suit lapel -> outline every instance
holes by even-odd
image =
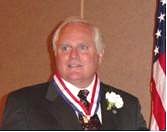
[[[65,102],[63,98],[59,95],[58,94],[56,90],[57,85],[53,84],[54,83],[53,80],[52,80],[48,88],[46,95],[46,99],[48,100],[44,105],[47,110],[54,118],[57,122],[56,127],[57,128],[60,130],[82,130],[81,126],[76,115],[76,114],[70,105]],[[116,114],[115,114],[111,111],[107,111],[107,103],[105,97],[106,92],[109,91],[109,92],[112,91],[112,88],[107,88],[101,83],[100,87],[101,87],[100,95],[101,97],[100,101],[101,105],[102,117],[102,126],[101,130],[118,130],[120,125],[121,119],[120,113],[121,113],[118,109]]]
[[[54,80],[52,80],[49,87],[48,86],[48,90],[46,94],[46,99],[49,100],[48,107],[46,107],[49,113],[53,115],[53,116],[57,121],[57,128],[60,128],[62,130],[80,130],[81,128],[80,124],[76,115],[76,114],[70,105],[65,102],[63,98],[59,95],[58,94],[56,90],[56,87],[59,87],[52,81]]]
[[[115,113],[111,111],[107,111],[107,100],[105,99],[105,95],[108,90],[109,92],[113,90],[110,88],[106,88],[101,82],[101,101],[102,117],[102,130],[115,130],[119,129],[120,121],[120,114],[119,112],[121,111],[117,110],[117,113],[113,114]]]

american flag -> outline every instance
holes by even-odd
[[[155,39],[154,51],[153,54],[154,54],[153,59],[152,73],[151,84],[151,88],[152,104],[150,129],[153,130],[166,130],[166,0],[158,0],[156,24]]]

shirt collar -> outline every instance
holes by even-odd
[[[77,87],[69,82],[65,80],[62,78],[62,79],[67,87],[68,89],[69,87],[69,91],[77,98],[80,98],[76,95],[78,95],[79,91],[85,89],[89,91],[89,93],[87,99],[90,103],[92,93],[93,91],[93,87],[95,80],[95,74],[92,81],[87,87],[83,88],[81,88]]]

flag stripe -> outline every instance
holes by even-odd
[[[151,122],[152,125],[151,130],[158,131],[159,129],[157,122],[155,119],[154,115],[152,115]]]
[[[166,76],[166,54],[164,53],[162,54],[160,54],[159,59],[159,60],[161,67],[163,70]]]
[[[153,130],[166,130],[166,13],[166,0],[158,0],[157,3],[157,7],[156,22],[155,24],[156,28],[154,46],[153,61],[151,83],[152,106],[151,113],[152,111],[150,129]]]
[[[152,81],[152,97],[153,101],[152,99],[153,103],[153,113],[155,117],[157,123],[159,127],[159,130],[165,130],[166,121],[165,119],[166,113],[164,109],[160,98],[158,92],[157,94],[156,85],[153,79]]]
[[[166,108],[166,96],[165,98],[166,91],[165,84],[164,86],[166,78],[164,73],[159,62],[160,61],[156,61],[154,64],[153,68],[154,72],[153,74],[153,78],[155,82],[158,94],[160,97],[163,104],[163,107]]]

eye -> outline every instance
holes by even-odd
[[[66,44],[62,44],[60,48],[62,50],[60,51],[66,52],[70,51],[71,48],[72,47]]]
[[[87,51],[89,47],[88,46],[87,44],[80,44],[79,46],[79,50],[83,51]]]

